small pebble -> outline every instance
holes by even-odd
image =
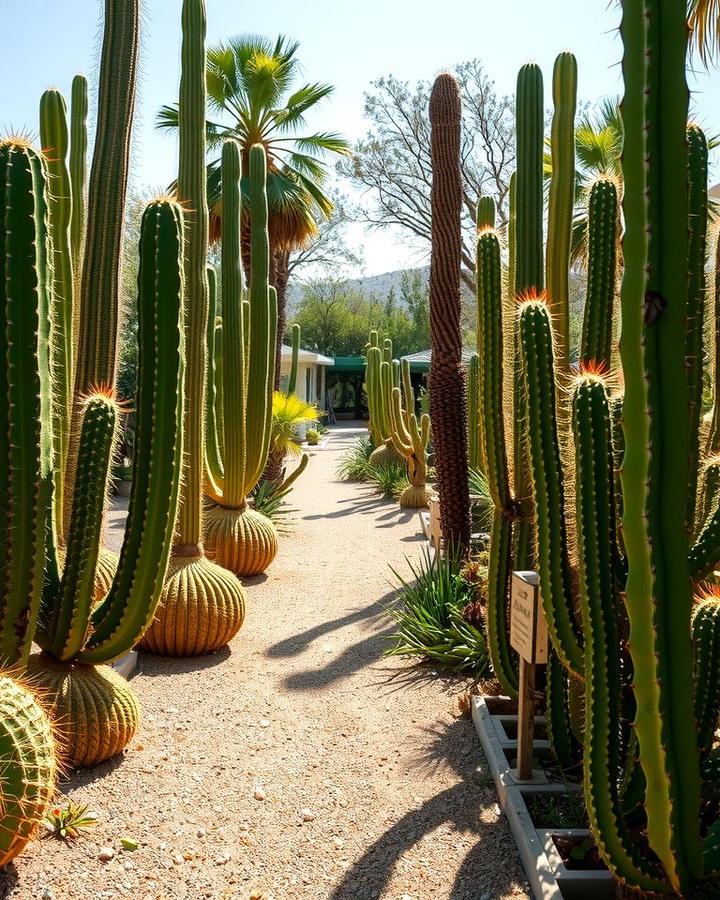
[[[134,863],[130,860],[129,859],[124,861],[123,866],[123,868],[127,871],[131,871],[134,867]]]
[[[259,801],[265,800],[266,794],[264,790],[261,786],[256,786],[254,794],[254,798]]]
[[[41,896],[41,900],[55,900],[55,894],[51,888],[45,888]]]
[[[264,728],[270,727],[271,722],[267,719],[264,719],[260,721],[260,725],[263,729]]]
[[[314,813],[309,809],[307,808],[302,810],[302,818],[303,822],[310,822],[314,821],[315,817]]]
[[[201,838],[205,836],[206,834],[206,829],[202,828],[199,828],[197,832],[197,837]]]
[[[115,850],[110,846],[101,848],[98,854],[98,859],[102,861],[109,861],[113,859],[115,855]]]
[[[256,889],[250,893],[250,900],[262,900],[262,893],[260,890]]]
[[[181,854],[177,852],[173,854],[172,858],[173,862],[177,865],[181,865],[185,860]]]
[[[334,844],[337,849],[341,849],[344,845],[344,840],[338,837],[334,838]]]

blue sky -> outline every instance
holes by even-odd
[[[363,0],[351,3],[346,0],[280,0],[244,2],[237,0],[207,0],[209,42],[235,33],[286,34],[300,41],[305,80],[330,82],[337,86],[334,95],[308,123],[311,128],[340,131],[352,139],[361,136],[369,125],[363,118],[363,93],[374,78],[391,73],[404,80],[428,79],[461,61],[478,57],[502,93],[513,91],[518,68],[529,59],[540,63],[546,75],[546,90],[556,53],[570,49],[578,56],[581,99],[592,100],[619,93],[621,44],[617,30],[620,10],[613,0],[441,0]],[[101,0],[1,0],[4,26],[0,33],[0,127],[37,131],[37,103],[43,90],[53,85],[68,93],[73,75],[79,70],[93,76],[97,65]],[[180,20],[181,0],[145,0],[140,116],[135,149],[134,180],[137,189],[159,189],[174,177],[176,151],[173,139],[154,130],[154,117],[159,106],[176,98],[179,74]],[[359,227],[351,229],[351,240],[364,244],[366,273],[373,274],[416,262],[418,257],[397,236],[369,234]],[[715,72],[692,79],[697,120],[712,134],[720,131],[720,75]]]

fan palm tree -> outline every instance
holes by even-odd
[[[688,23],[691,29],[691,46],[697,50],[704,64],[708,64],[713,56],[718,54],[720,47],[720,0],[688,0]]]
[[[276,388],[279,380],[281,344],[285,329],[285,294],[289,253],[304,246],[317,234],[317,219],[329,216],[334,205],[322,186],[327,173],[326,155],[349,154],[349,143],[336,132],[302,133],[307,112],[334,92],[333,86],[319,83],[305,84],[295,90],[291,88],[299,73],[298,44],[281,35],[273,42],[261,36],[240,35],[207,49],[207,92],[208,98],[207,139],[209,151],[217,155],[208,163],[208,200],[211,212],[210,227],[211,240],[219,240],[221,215],[220,148],[228,137],[237,140],[241,148],[244,172],[248,171],[249,152],[253,144],[260,143],[265,147],[268,167],[267,191],[268,195],[270,245],[274,264],[273,282],[278,290],[278,339],[276,363]],[[178,129],[178,107],[174,105],[161,107],[157,121],[158,128]],[[249,265],[248,239],[243,242],[246,271]],[[249,222],[244,222],[244,233],[249,239]],[[247,197],[246,184],[242,194]]]

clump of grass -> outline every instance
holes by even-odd
[[[485,634],[474,623],[465,616],[465,609],[474,607],[476,588],[462,577],[458,564],[447,558],[437,558],[432,562],[426,553],[420,566],[410,565],[412,580],[406,580],[393,571],[400,584],[395,601],[388,609],[398,628],[393,636],[394,644],[385,654],[390,656],[403,655],[417,656],[454,670],[472,672],[475,677],[484,677],[490,673],[490,662]]]
[[[367,465],[366,470],[366,480],[384,497],[388,499],[397,499],[409,484],[406,467],[402,462],[395,461],[382,465]]]
[[[370,434],[357,437],[352,447],[343,456],[337,469],[338,477],[344,480],[357,481],[368,481],[367,475],[369,466],[369,459],[375,447]]]
[[[51,835],[61,840],[73,840],[79,837],[82,829],[86,829],[96,825],[97,816],[93,813],[88,813],[88,806],[75,804],[69,800],[64,806],[52,808],[47,814],[45,822],[47,830]]]
[[[281,533],[286,533],[294,522],[294,514],[298,511],[290,507],[286,498],[291,493],[292,487],[282,488],[282,485],[262,478],[251,492],[252,505],[254,509],[269,518]]]

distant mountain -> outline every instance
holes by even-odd
[[[393,271],[377,275],[364,277],[350,280],[349,284],[355,289],[368,295],[373,294],[384,298],[393,288],[400,300],[400,291],[403,275],[419,273],[423,284],[426,285],[429,281],[430,266],[425,266],[419,268]]]

